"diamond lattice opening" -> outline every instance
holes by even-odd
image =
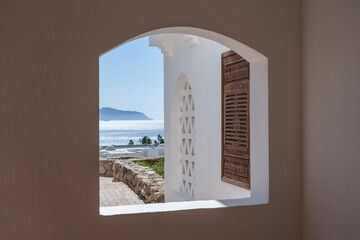
[[[194,100],[192,96],[192,90],[189,82],[186,82],[184,90],[184,95],[182,99],[182,105],[180,108],[181,115],[180,119],[181,119],[182,132],[181,137],[182,141],[181,152],[181,157],[180,161],[182,165],[182,169],[186,169],[182,173],[181,177],[183,185],[182,183],[181,191],[185,193],[190,199],[194,199],[196,193],[195,188],[196,184],[195,179],[195,158],[196,160],[194,147],[195,139],[195,133],[194,129],[195,119],[195,107]]]

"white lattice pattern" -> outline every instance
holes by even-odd
[[[195,163],[196,165],[195,156],[195,110],[194,101],[192,95],[192,90],[190,85],[187,81],[184,91],[184,95],[182,101],[180,122],[181,124],[181,166],[182,174],[181,191],[187,194],[188,198],[195,199]]]

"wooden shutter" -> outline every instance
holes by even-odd
[[[250,189],[250,148],[249,135],[250,131],[249,120],[249,62],[233,51],[229,51],[222,54],[222,181],[245,188]]]

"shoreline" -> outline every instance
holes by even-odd
[[[142,145],[138,144],[140,145],[117,145],[99,146],[99,157],[101,158],[122,157],[155,157],[164,155],[164,144],[160,144],[156,146],[154,145],[146,144]]]

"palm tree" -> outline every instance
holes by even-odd
[[[160,144],[164,144],[164,140],[161,136],[160,133],[157,138],[158,138],[159,145]]]
[[[134,145],[134,142],[130,139],[129,143],[127,144],[130,145]]]
[[[141,139],[140,139],[142,144],[151,144],[151,139],[146,136],[145,136]]]

